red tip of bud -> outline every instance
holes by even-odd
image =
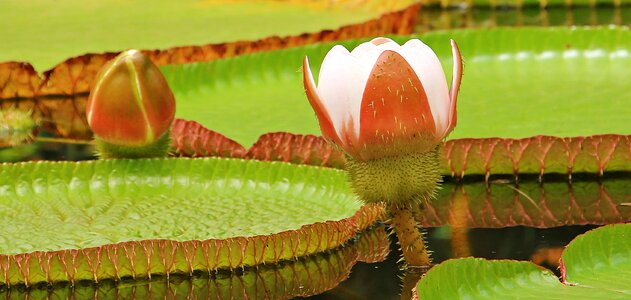
[[[109,143],[124,146],[141,146],[153,143],[165,134],[169,129],[174,119],[175,111],[175,100],[166,80],[156,65],[139,51],[135,50],[126,50],[105,65],[100,71],[89,96],[86,110],[88,122],[95,136]]]

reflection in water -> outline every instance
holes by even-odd
[[[150,281],[139,281],[125,280],[119,283],[108,281],[96,285],[90,282],[80,283],[74,287],[64,284],[53,287],[40,286],[28,289],[19,287],[6,290],[0,295],[1,299],[68,299],[152,299],[156,298],[169,299],[175,298],[190,299],[289,299],[299,296],[309,296],[321,293],[334,287],[347,278],[353,266],[358,262],[374,263],[382,261],[387,257],[389,250],[389,241],[385,229],[381,226],[364,233],[351,245],[326,254],[321,254],[277,265],[245,270],[237,274],[228,273],[206,274],[197,273],[193,277],[183,276],[172,276],[168,279],[155,277]]]
[[[33,119],[39,126],[41,130],[56,137],[62,137],[70,139],[89,140],[92,134],[89,129],[85,115],[85,107],[87,103],[87,95],[78,95],[75,97],[51,96],[28,99],[3,99],[0,103],[0,110],[16,109],[23,111],[31,111]]]
[[[557,247],[561,245],[566,245],[576,236],[596,227],[594,226],[568,226],[546,229],[520,227],[506,228],[470,229],[468,240],[472,256],[490,259],[514,259],[527,261],[539,249],[547,247]],[[393,240],[391,248],[393,249],[387,259],[381,263],[371,264],[358,263],[353,269],[350,277],[335,288],[322,294],[310,297],[305,299],[329,300],[336,299],[342,300],[349,299],[372,299],[395,300],[404,299],[401,295],[405,293],[409,295],[412,293],[402,286],[415,279],[419,274],[412,273],[408,274],[400,270],[397,263],[401,254]],[[437,264],[445,260],[456,257],[451,246],[452,235],[449,226],[428,229],[427,242],[433,256],[433,261]],[[553,265],[543,263],[543,267],[548,267],[558,275],[558,269]]]
[[[444,184],[436,200],[427,205],[416,216],[424,227],[438,227],[452,223],[455,227],[482,228],[498,228],[516,226],[526,226],[546,228],[569,225],[608,224],[631,221],[631,206],[624,205],[631,200],[631,173],[620,173],[613,176],[598,177],[589,179],[576,179],[571,182],[566,180],[530,181],[523,180],[517,183],[504,180],[493,180],[488,183],[480,182],[469,182],[461,185]]]

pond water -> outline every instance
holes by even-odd
[[[106,281],[99,284],[88,282],[73,287],[63,284],[53,287],[43,286],[10,288],[0,287],[0,298],[11,299],[43,298],[58,299],[73,297],[78,299],[151,298],[184,298],[227,299],[248,297],[255,298],[289,298],[299,295],[306,295],[302,299],[392,299],[409,298],[409,290],[419,278],[419,273],[406,275],[398,262],[401,255],[393,236],[385,236],[385,225],[380,224],[363,235],[372,235],[368,248],[385,254],[384,242],[389,250],[387,256],[362,258],[361,250],[352,248],[363,243],[361,238],[347,249],[339,249],[329,254],[322,254],[293,263],[285,263],[279,266],[268,266],[257,269],[236,270],[234,274],[197,274],[192,278],[185,276],[176,276],[169,279],[157,276],[150,281],[124,280],[118,284]],[[435,264],[450,258],[472,256],[493,259],[529,260],[548,268],[558,274],[558,262],[562,250],[574,237],[596,227],[596,225],[578,225],[549,228],[537,228],[520,226],[504,228],[452,228],[448,226],[426,229],[427,242]],[[419,33],[431,30],[467,27],[524,26],[548,26],[626,24],[631,23],[631,7],[604,7],[597,9],[582,8],[541,10],[537,8],[527,8],[522,10],[498,9],[449,10],[427,9],[421,11],[416,28]],[[84,145],[38,144],[38,147],[26,146],[16,151],[28,154],[22,159],[46,159],[79,160],[92,158],[90,148]],[[620,186],[631,186],[631,179],[626,178],[616,184]],[[14,155],[5,153],[0,159],[13,160]],[[617,198],[616,202],[628,202],[629,196],[625,195],[625,201]],[[402,283],[405,287],[402,293]]]

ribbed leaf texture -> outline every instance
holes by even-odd
[[[174,156],[195,157],[210,157],[215,156],[220,157],[241,158],[246,155],[246,149],[238,143],[216,132],[205,128],[195,121],[188,121],[180,119],[176,119],[173,124],[171,136],[173,147],[175,151]]]
[[[521,262],[504,260],[494,261],[472,258],[449,260],[431,269],[417,285],[417,299],[431,300],[436,299],[582,299],[630,299],[631,293],[631,224],[617,224],[596,229],[578,237],[572,241],[562,255],[562,269],[565,285],[552,272],[529,262]]]
[[[105,281],[95,285],[57,286],[53,289],[34,288],[26,289],[15,288],[4,294],[2,299],[70,299],[156,299],[227,299],[291,299],[295,297],[305,297],[315,295],[331,289],[347,278],[356,262],[365,261],[366,257],[383,260],[389,251],[389,241],[383,226],[362,234],[359,239],[349,245],[326,254],[319,254],[276,265],[270,265],[254,269],[246,269],[243,273],[221,274],[196,274],[191,277],[187,274],[175,274],[167,281],[163,279],[124,281],[116,283]]]
[[[198,159],[110,160],[74,163],[70,162],[52,162],[0,164],[0,215],[3,222],[3,234],[0,238],[0,283],[9,285],[45,282],[92,280],[149,277],[153,274],[191,273],[197,270],[205,272],[274,263],[337,248],[385,215],[382,206],[362,206],[349,191],[344,174],[336,170],[277,163],[206,158]]]

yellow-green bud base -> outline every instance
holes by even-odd
[[[97,156],[102,159],[125,159],[148,158],[153,158],[166,157],[170,148],[171,144],[170,129],[154,143],[141,146],[123,146],[114,144],[104,141],[97,137],[94,138]]]
[[[369,203],[384,203],[408,206],[415,204],[420,204],[434,197],[438,185],[441,181],[438,153],[439,146],[435,147],[432,151],[388,157],[366,161],[360,161],[348,158],[346,168],[349,175],[352,188],[362,201]]]

